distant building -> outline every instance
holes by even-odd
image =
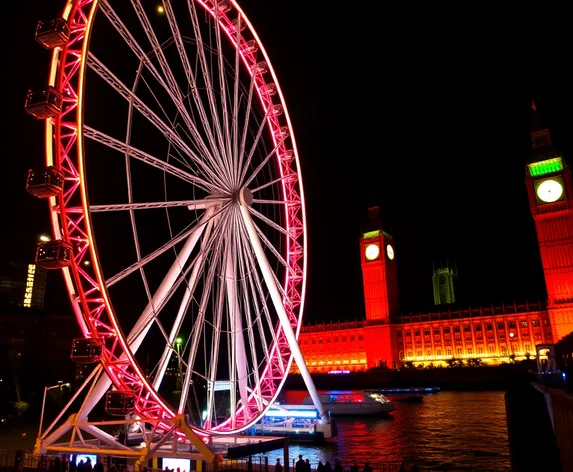
[[[440,263],[440,268],[433,267],[433,273],[432,277],[434,300],[434,305],[447,305],[456,303],[455,290],[457,283],[457,278],[458,276],[456,267],[450,267],[447,262],[444,268]]]
[[[46,269],[33,263],[22,263],[10,262],[0,266],[0,305],[5,306],[31,308],[42,310],[44,306],[47,273]]]
[[[360,371],[379,366],[398,367],[404,363],[444,365],[453,358],[465,360],[479,358],[485,364],[496,364],[535,355],[537,344],[556,343],[573,332],[573,181],[570,169],[561,155],[553,149],[549,130],[541,125],[535,110],[532,132],[532,156],[524,172],[531,213],[535,223],[548,297],[547,301],[539,301],[453,309],[449,307],[426,313],[414,314],[401,314],[398,303],[396,261],[401,256],[395,251],[393,238],[381,228],[378,208],[369,208],[369,226],[360,239],[365,305],[365,320],[302,326],[299,336],[299,343],[310,373],[342,373]],[[447,268],[434,274],[437,280],[435,296],[440,303],[451,304],[455,299],[452,281],[455,277],[455,269]],[[292,363],[292,372],[298,372],[297,365]]]

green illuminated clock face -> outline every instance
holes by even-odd
[[[556,179],[547,179],[542,182],[538,185],[536,190],[537,196],[542,202],[547,203],[551,203],[556,201],[560,199],[563,195],[563,187],[562,183]]]
[[[366,247],[365,254],[365,256],[367,260],[373,260],[377,258],[379,256],[380,250],[379,246],[376,244],[371,244]]]
[[[387,255],[390,260],[393,260],[395,256],[394,251],[394,247],[393,249],[392,245],[388,244],[386,248]]]

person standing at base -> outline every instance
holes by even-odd
[[[277,458],[275,466],[275,472],[283,472],[283,466],[281,465],[280,458]]]
[[[306,464],[304,460],[302,455],[298,455],[299,459],[300,460],[296,461],[295,468],[295,472],[306,472]]]
[[[363,470],[363,472],[373,472],[371,467],[370,466],[368,462],[365,462],[365,466]]]

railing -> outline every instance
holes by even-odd
[[[0,471],[5,472],[28,471],[32,470],[47,471],[54,470],[49,467],[57,455],[36,455],[28,451],[0,450]],[[259,472],[275,472],[274,463],[270,465],[267,456],[255,456],[250,458],[226,459],[211,464],[203,463],[196,469],[205,472],[231,472],[236,471]],[[397,461],[375,462],[369,464],[373,472],[399,472],[403,471],[434,472],[444,471],[453,472],[459,471],[470,472],[473,470],[466,468],[461,469],[452,464],[440,467],[431,467],[417,466]],[[283,468],[283,472],[295,472],[295,459],[291,459],[293,464]],[[122,465],[117,469],[123,472],[133,472],[133,466],[127,465]],[[164,472],[166,469],[159,469],[145,468],[146,472]],[[107,460],[103,460],[105,470],[107,470]],[[313,467],[310,472],[317,472]],[[511,472],[509,468],[503,472]],[[344,472],[349,472],[347,466]],[[480,469],[472,469],[476,472]],[[364,468],[360,467],[361,472]],[[68,472],[63,470],[59,472]]]

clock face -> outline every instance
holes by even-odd
[[[563,195],[563,185],[561,179],[548,179],[541,182],[537,187],[536,192],[537,196],[541,202],[547,203],[551,203],[556,201],[560,199]]]
[[[371,244],[366,247],[365,254],[365,256],[367,260],[372,260],[376,259],[379,255],[380,251],[379,246],[376,244]]]
[[[390,260],[393,260],[394,258],[394,248],[391,246],[393,245],[388,244],[386,248],[387,255]]]

